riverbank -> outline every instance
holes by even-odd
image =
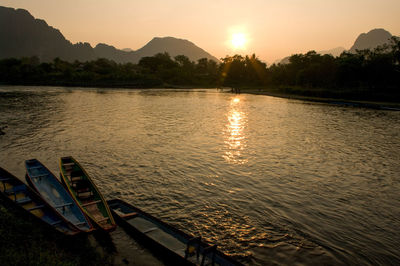
[[[375,101],[371,100],[359,99],[352,97],[322,97],[303,95],[299,93],[295,93],[285,92],[284,90],[278,89],[259,87],[261,88],[240,88],[240,93],[244,93],[258,95],[265,95],[269,96],[289,99],[293,99],[306,101],[317,102],[347,106],[359,107],[376,109],[387,110],[400,111],[400,102],[392,101],[387,101],[379,100]],[[296,91],[295,89],[291,91]],[[391,100],[396,100],[395,98]]]
[[[16,210],[0,199],[0,260],[2,265],[161,265],[163,264],[148,251],[144,249],[132,239],[120,228],[110,234],[95,233],[90,235],[84,234],[76,236],[64,236],[57,232],[50,230],[37,220]]]
[[[112,257],[106,252],[100,252],[98,248],[93,248],[95,241],[83,235],[80,236],[68,237],[62,235],[57,232],[50,231],[34,218],[27,215],[23,215],[20,211],[14,209],[3,201],[0,201],[0,260],[3,265],[100,265],[112,265]]]
[[[306,101],[319,102],[347,106],[359,107],[386,110],[400,111],[400,101],[398,95],[380,95],[377,100],[372,100],[370,95],[369,97],[361,96],[358,98],[356,93],[351,91],[335,93],[321,89],[317,89],[309,90],[301,87],[281,88],[259,87],[224,87],[218,88],[210,86],[181,86],[166,84],[158,86],[148,87],[139,87],[134,85],[120,84],[64,84],[40,85],[24,84],[20,85],[6,84],[0,84],[0,86],[24,86],[57,87],[61,86],[69,88],[107,89],[155,89],[184,90],[190,90],[202,88],[209,89],[215,88],[220,92],[246,93],[256,95],[264,95],[282,98],[302,100]],[[4,130],[7,127],[0,127],[0,135],[6,134]],[[324,95],[324,97],[312,95]]]

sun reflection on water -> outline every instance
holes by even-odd
[[[242,109],[242,104],[240,98],[236,97],[231,99],[230,105],[230,109],[228,113],[227,118],[228,122],[225,129],[225,141],[226,150],[223,156],[226,161],[230,163],[237,164],[243,164],[247,163],[247,159],[243,158],[242,154],[247,145],[245,144],[246,138],[244,131],[246,126],[247,118],[246,113]]]

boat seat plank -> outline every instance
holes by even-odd
[[[75,177],[70,177],[71,182],[78,182],[84,179],[82,179],[82,176],[81,176],[73,176]]]
[[[56,225],[60,224],[64,221],[61,220],[57,220],[57,221],[52,222],[49,224],[53,226]]]
[[[90,189],[91,188],[85,187],[81,188],[75,188],[77,193],[81,193],[92,192]]]
[[[34,210],[43,208],[45,205],[39,205],[26,209],[29,211],[33,211]]]
[[[0,181],[4,182],[12,180],[11,178],[0,178]]]
[[[101,200],[95,200],[97,201],[88,202],[80,205],[83,207],[89,206],[95,204],[102,202],[101,201]]]
[[[75,226],[79,226],[87,224],[86,223],[84,220],[83,222],[79,222],[74,224]]]
[[[138,215],[138,213],[134,212],[130,213],[124,214],[120,214],[121,218],[128,219],[132,218]]]
[[[89,190],[78,190],[77,189],[76,194],[78,197],[79,198],[83,200],[87,200],[91,199],[93,195],[93,191]]]
[[[32,202],[32,199],[28,197],[24,197],[26,198],[17,199],[16,202],[18,204],[24,204]]]
[[[109,217],[105,217],[101,219],[96,219],[96,222],[100,223],[105,221],[109,219]]]
[[[86,191],[88,192],[76,192],[76,194],[79,200],[84,201],[88,201],[92,199],[93,199],[93,195],[91,191]]]
[[[74,165],[76,164],[72,163],[66,163],[64,164],[63,165],[64,169],[67,171],[71,171],[72,170]]]

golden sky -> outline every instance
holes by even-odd
[[[261,59],[269,63],[295,53],[302,53],[312,50],[326,50],[340,46],[349,49],[358,35],[375,28],[383,28],[395,35],[400,35],[400,0],[202,0],[62,0],[0,0],[1,6],[27,9],[34,17],[44,19],[50,25],[60,30],[67,39],[74,43],[81,41],[88,42],[93,46],[101,42],[120,48],[139,49],[154,37],[170,36],[189,40],[218,58],[237,53],[244,55],[254,53]],[[231,38],[237,38],[236,45],[232,45]]]

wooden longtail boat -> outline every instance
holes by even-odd
[[[106,231],[113,231],[116,227],[116,225],[107,203],[90,177],[83,168],[72,156],[60,158],[60,173],[62,182],[67,189],[77,202],[85,213],[92,221],[98,227]]]
[[[86,232],[94,231],[94,228],[77,203],[60,182],[41,162],[36,159],[25,160],[26,174],[26,179],[29,185],[41,195],[56,211],[80,230]]]
[[[18,209],[26,213],[39,219],[52,228],[66,235],[75,235],[80,232],[77,228],[68,222],[38,194],[32,189],[16,177],[4,169],[0,167],[0,194],[10,206],[14,206]]]
[[[139,241],[146,245],[162,258],[169,264],[176,265],[237,265],[243,265],[232,258],[224,254],[217,249],[216,245],[211,246],[202,241],[200,237],[194,237],[177,229],[141,210],[119,199],[107,200],[111,210],[118,224]]]

